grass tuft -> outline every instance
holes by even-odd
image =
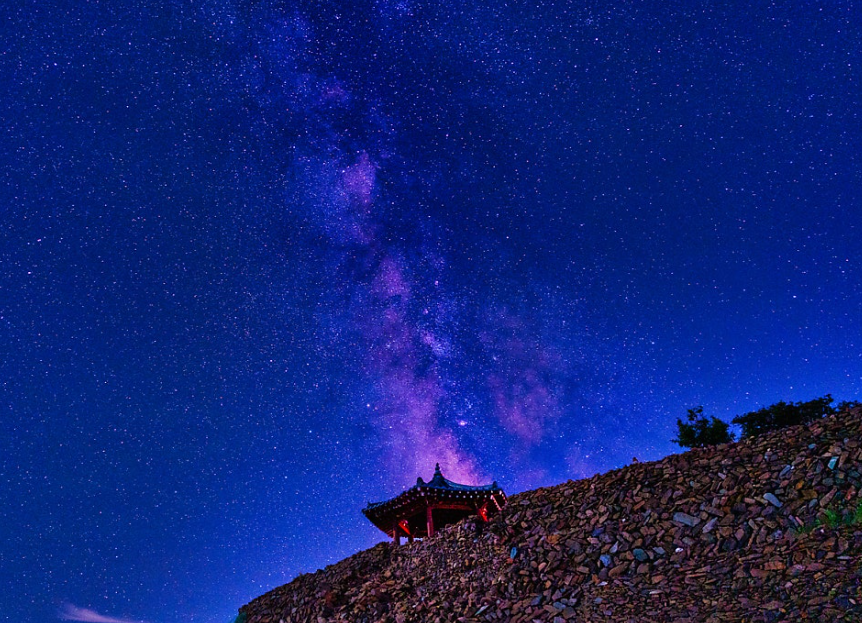
[[[809,524],[805,524],[793,532],[800,535],[808,534],[819,528],[836,529],[843,526],[851,527],[858,526],[862,526],[862,500],[860,500],[854,509],[846,509],[843,504],[837,508],[830,508],[823,511],[823,515]]]

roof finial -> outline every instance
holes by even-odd
[[[442,474],[439,462],[435,464],[435,476],[438,475],[442,476]]]

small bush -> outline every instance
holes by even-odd
[[[688,410],[686,423],[677,418],[678,434],[677,438],[671,441],[683,447],[691,448],[696,447],[703,447],[733,441],[733,436],[728,429],[729,425],[713,416],[709,418],[703,415],[703,407],[699,406]]]
[[[838,412],[832,406],[833,398],[828,394],[822,397],[806,402],[788,403],[781,401],[764,408],[734,417],[732,423],[740,425],[742,429],[741,437],[746,438],[781,429],[791,425],[806,424],[823,417]],[[852,403],[841,403],[841,406]]]

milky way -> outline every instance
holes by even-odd
[[[469,424],[483,425],[489,418],[499,424],[498,434],[509,435],[511,457],[524,464],[530,448],[538,445],[556,427],[561,414],[561,378],[569,373],[554,349],[522,331],[524,322],[511,311],[498,309],[500,302],[491,294],[457,310],[453,293],[440,283],[449,282],[446,234],[419,191],[411,190],[410,176],[403,169],[420,166],[399,152],[398,127],[404,125],[395,115],[383,116],[373,94],[338,80],[339,65],[321,67],[310,61],[309,41],[314,39],[314,28],[299,15],[263,17],[264,30],[277,45],[263,46],[264,66],[277,68],[264,81],[271,86],[256,95],[269,131],[282,142],[286,130],[296,132],[289,150],[279,154],[279,144],[267,148],[281,161],[285,214],[294,216],[321,235],[326,253],[325,278],[336,293],[331,309],[321,308],[320,314],[338,316],[351,326],[345,334],[359,337],[359,344],[329,343],[330,349],[358,348],[359,372],[372,390],[363,415],[377,432],[378,452],[368,452],[392,474],[395,483],[408,484],[419,474],[430,474],[438,461],[452,479],[474,484],[490,476],[479,452],[466,447],[460,429]],[[480,421],[457,420],[450,412],[454,399],[486,404]],[[453,328],[468,321],[473,331],[479,331],[481,348],[468,355]],[[283,106],[293,109],[289,119],[279,118]],[[315,73],[298,69],[315,65]],[[473,370],[466,375],[459,369],[467,366]]]

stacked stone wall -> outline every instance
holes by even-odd
[[[513,622],[720,622],[862,621],[862,519],[859,515],[862,463],[862,413],[859,409],[753,439],[687,452],[650,463],[638,463],[605,474],[513,496],[502,513],[480,531],[471,519],[445,529],[432,539],[396,548],[385,542],[313,574],[307,574],[252,601],[241,609],[249,623],[408,622],[498,621]]]

